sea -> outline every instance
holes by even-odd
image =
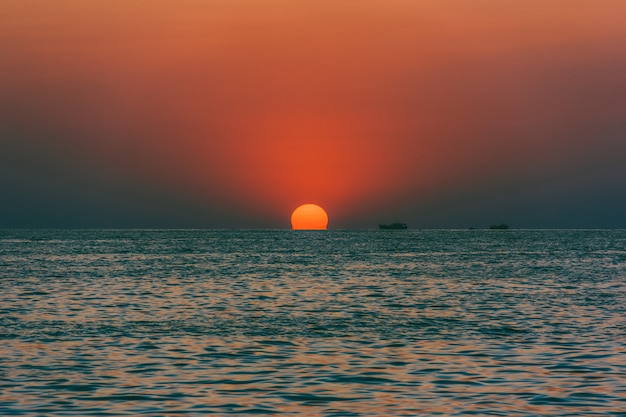
[[[336,416],[626,416],[626,230],[371,230],[355,231],[227,230],[0,230],[0,416]]]

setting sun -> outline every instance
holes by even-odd
[[[328,216],[324,209],[317,205],[313,204],[304,204],[294,210],[291,216],[291,224],[293,230],[326,230],[328,225]]]

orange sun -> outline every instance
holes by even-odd
[[[313,204],[304,204],[294,210],[291,216],[291,224],[293,230],[326,230],[328,225],[328,216],[324,209],[317,205]]]

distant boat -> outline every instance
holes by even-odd
[[[406,223],[399,223],[395,222],[397,223],[385,224],[380,224],[379,227],[380,229],[389,230],[403,230],[408,228],[408,227]]]
[[[506,224],[498,224],[496,225],[491,225],[490,224],[489,229],[496,230],[504,230],[509,229],[509,226]]]

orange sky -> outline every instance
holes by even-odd
[[[621,0],[517,1],[377,1],[203,0],[159,1],[3,0],[0,24],[0,160],[13,209],[4,211],[5,225],[26,224],[50,215],[31,208],[50,199],[55,211],[85,213],[83,223],[102,217],[101,202],[119,219],[125,226],[144,213],[159,225],[197,225],[201,227],[288,227],[291,209],[307,201],[322,205],[330,214],[330,227],[370,227],[398,216],[416,227],[452,227],[511,218],[519,224],[538,227],[537,219],[559,219],[558,208],[598,197],[591,192],[604,186],[602,205],[618,207],[604,214],[601,206],[588,208],[583,217],[569,219],[574,226],[599,216],[617,216],[626,198],[613,195],[623,189],[626,148],[626,2]],[[19,214],[22,205],[32,210],[31,217]],[[50,216],[52,223],[64,215]]]

